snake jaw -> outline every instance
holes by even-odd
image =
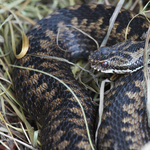
[[[120,74],[132,73],[142,68],[144,66],[141,66],[133,70],[129,67],[131,65],[130,62],[124,60],[123,62],[121,59],[118,61],[113,61],[110,59],[107,60],[99,61],[96,60],[91,63],[91,68],[92,68],[97,71],[104,73]]]

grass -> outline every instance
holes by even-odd
[[[15,50],[20,40],[32,27],[37,21],[53,11],[67,6],[76,4],[75,0],[54,0],[50,3],[45,4],[38,0],[2,0],[0,3],[0,105],[1,110],[0,115],[1,122],[0,120],[0,149],[5,149],[5,147],[8,149],[35,149],[34,147],[40,150],[40,138],[39,134],[41,126],[32,119],[26,112],[18,102],[13,88],[12,73],[12,68],[9,64],[13,64],[15,59],[13,51]],[[74,75],[77,72],[79,72],[76,78],[85,85],[89,89],[96,93],[94,97],[97,101],[99,98],[99,89],[98,82],[101,82],[102,78],[98,78],[97,83],[93,79],[87,72],[79,71],[78,67],[73,67]],[[89,66],[83,59],[76,63],[82,66],[89,70]],[[128,10],[132,4],[131,0],[123,6]],[[112,5],[116,5],[117,1],[118,0],[112,1]],[[140,2],[137,5],[142,9],[143,7]],[[91,87],[85,84],[91,82]],[[96,77],[102,76],[99,72]],[[83,79],[88,78],[88,81]]]

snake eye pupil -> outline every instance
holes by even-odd
[[[104,69],[105,68],[108,66],[108,62],[106,61],[107,62],[102,62],[101,65]]]

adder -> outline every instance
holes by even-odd
[[[61,9],[47,16],[38,22],[27,34],[29,41],[29,46],[27,54],[22,58],[17,60],[16,64],[33,69],[41,70],[47,73],[45,74],[33,70],[14,68],[14,83],[17,96],[19,100],[30,115],[38,122],[42,125],[41,134],[41,139],[42,149],[46,150],[51,149],[81,150],[85,149],[88,150],[92,149],[88,136],[81,108],[75,97],[66,86],[54,78],[47,74],[50,74],[58,78],[70,87],[82,104],[87,120],[90,135],[94,149],[138,149],[150,140],[150,131],[147,122],[147,116],[145,102],[145,97],[143,91],[143,73],[141,64],[144,46],[145,42],[133,42],[136,41],[141,41],[142,37],[146,34],[149,24],[145,17],[141,15],[136,16],[129,25],[127,37],[128,41],[123,42],[125,38],[126,27],[135,14],[126,10],[122,9],[119,13],[107,43],[107,46],[116,45],[109,48],[107,47],[100,48],[97,52],[92,52],[98,48],[93,39],[82,33],[84,32],[94,38],[100,44],[105,36],[109,26],[109,20],[115,8],[110,6],[106,6],[98,4],[84,4]],[[122,73],[122,70],[128,70],[128,73],[121,75],[114,82],[115,86],[108,94],[105,98],[104,105],[104,113],[102,117],[102,123],[100,127],[97,145],[94,143],[95,138],[97,107],[93,102],[89,94],[82,85],[75,80],[68,63],[54,59],[48,59],[44,57],[37,57],[34,55],[53,56],[70,60],[83,57],[87,58],[89,55],[89,61],[92,67],[99,71],[106,72]],[[21,44],[19,45],[17,53],[21,52]],[[134,54],[141,54],[133,59]],[[108,54],[113,58],[107,58]],[[132,67],[134,63],[137,67]],[[131,68],[130,66],[130,60],[132,63]],[[76,29],[82,30],[82,32]]]

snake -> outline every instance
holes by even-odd
[[[29,46],[27,54],[23,58],[16,60],[16,65],[31,68],[29,69],[14,67],[13,76],[14,87],[19,101],[29,114],[38,122],[42,125],[41,132],[41,142],[43,150],[53,149],[58,150],[62,149],[67,150],[79,150],[104,149],[108,150],[117,149],[139,149],[150,140],[150,132],[147,121],[146,103],[143,88],[143,67],[141,64],[143,57],[143,51],[145,43],[143,38],[147,31],[149,26],[147,19],[142,15],[138,15],[130,22],[135,15],[134,13],[124,9],[121,9],[111,31],[106,47],[103,47],[97,50],[97,45],[93,39],[95,39],[100,44],[106,35],[109,27],[109,21],[116,7],[97,4],[82,4],[63,8],[48,15],[44,18],[38,21],[37,23],[27,34],[29,41]],[[98,71],[109,73],[120,73],[119,77],[114,82],[114,86],[105,97],[104,104],[104,108],[100,127],[98,131],[97,144],[95,142],[95,134],[97,123],[97,105],[93,102],[89,92],[84,87],[82,84],[76,81],[70,67],[71,65],[64,61],[53,59],[55,57],[72,61],[73,59],[88,58],[92,68]],[[93,148],[92,148],[86,128],[83,112],[75,96],[77,96],[83,108],[85,114]],[[20,43],[17,49],[17,54],[19,54],[22,48]],[[62,82],[63,82],[73,91],[74,95],[71,92]],[[127,36],[127,41],[125,40],[126,30],[128,25]],[[48,58],[43,56],[51,56],[52,58]],[[49,77],[49,74],[54,75]],[[39,70],[44,72],[36,71]]]

